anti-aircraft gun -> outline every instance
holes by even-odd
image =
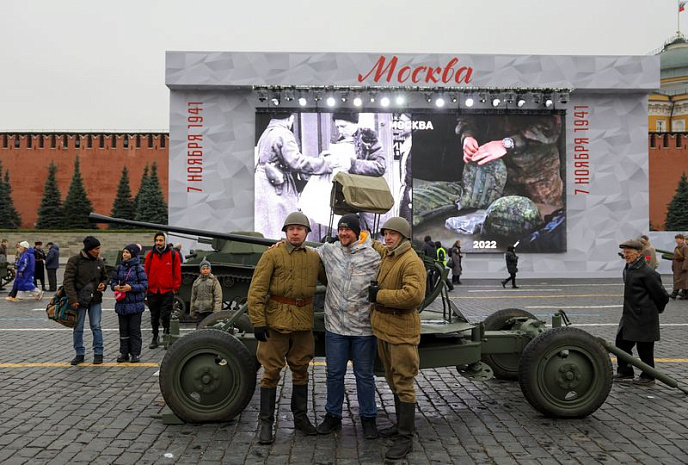
[[[446,270],[435,261],[425,259],[429,287],[420,311],[429,307],[437,297],[441,297],[441,309],[432,308],[434,318],[421,317],[420,368],[454,367],[464,376],[473,380],[518,379],[524,396],[534,408],[546,416],[562,418],[581,418],[593,413],[604,403],[612,387],[612,366],[609,352],[637,367],[664,383],[688,393],[677,381],[648,366],[605,341],[577,328],[570,327],[565,313],[561,310],[552,316],[551,329],[529,312],[514,308],[499,310],[478,323],[471,323],[448,298],[445,284]],[[163,420],[170,423],[182,421],[193,422],[228,421],[240,414],[249,403],[255,391],[258,365],[255,355],[258,344],[247,316],[247,305],[209,316],[201,329],[185,335],[169,346],[160,367],[159,380],[161,392],[171,412],[163,414]],[[375,194],[379,187],[371,179],[340,173],[334,177],[330,205],[334,213],[340,214],[358,211],[385,212],[391,207],[389,190],[384,183],[388,196]],[[249,246],[245,253],[254,257],[236,266],[249,278],[260,252],[250,247],[267,247],[277,240],[250,235],[213,232],[124,220],[91,214],[90,221],[126,224],[204,237]],[[323,308],[316,305],[314,323],[315,356],[325,356]],[[382,374],[381,362],[376,360],[376,373]]]

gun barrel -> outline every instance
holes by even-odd
[[[147,229],[164,230],[162,231],[174,232],[196,236],[215,238],[245,243],[269,246],[279,242],[279,239],[271,239],[259,237],[217,232],[212,231],[198,230],[190,228],[173,226],[115,218],[92,212],[89,215],[89,222],[93,223],[108,224],[122,224]]]

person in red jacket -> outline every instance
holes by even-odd
[[[173,294],[178,291],[181,284],[181,261],[177,252],[173,250],[167,245],[164,233],[159,231],[155,234],[154,239],[155,246],[147,255],[145,259],[145,271],[148,278],[148,286],[147,301],[151,314],[151,321],[153,337],[149,349],[155,349],[159,346],[158,334],[161,319],[164,334],[170,334],[170,319],[173,306]]]

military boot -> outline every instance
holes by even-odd
[[[388,459],[394,460],[404,458],[408,453],[412,451],[413,442],[413,438],[415,430],[415,412],[416,404],[400,402],[399,407],[398,430],[398,434],[393,444],[384,456]]]
[[[158,347],[158,335],[156,334],[154,334],[152,338],[152,341],[150,345],[149,344],[149,349],[154,349]]]
[[[291,404],[291,408],[294,418],[294,427],[307,435],[317,435],[318,433],[315,426],[310,421],[307,415],[308,411],[308,385],[293,385]]]
[[[672,299],[675,300],[679,293],[679,290],[675,289],[674,289],[672,293],[668,296]]]
[[[272,428],[274,420],[274,417],[277,388],[269,388],[261,387],[260,392],[259,433],[258,444],[272,444],[274,440]]]
[[[395,411],[396,419],[397,423],[395,423],[388,427],[380,429],[378,429],[378,434],[383,437],[392,437],[398,435],[399,408],[399,404],[400,402],[398,397],[395,393],[394,398]]]

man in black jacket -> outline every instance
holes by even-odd
[[[659,314],[663,312],[669,298],[668,294],[661,281],[660,275],[648,266],[642,254],[643,244],[637,240],[628,240],[619,245],[626,264],[623,272],[624,290],[623,312],[618,328],[615,345],[619,348],[632,355],[632,349],[636,344],[640,359],[649,366],[654,367],[654,342],[660,340]],[[633,379],[633,367],[619,358],[617,372],[613,377],[615,381],[628,380],[632,379],[634,384],[644,386],[653,385],[655,381],[653,377],[643,371],[638,378]]]
[[[102,364],[104,347],[101,327],[102,303],[102,293],[105,288],[108,278],[103,260],[99,258],[100,242],[94,236],[88,236],[83,240],[84,248],[80,253],[70,258],[66,265],[63,282],[65,292],[72,307],[78,309],[78,322],[73,331],[73,343],[76,355],[70,363],[75,366],[85,361],[85,351],[83,336],[86,314],[88,313],[91,332],[93,336],[94,364]]]

